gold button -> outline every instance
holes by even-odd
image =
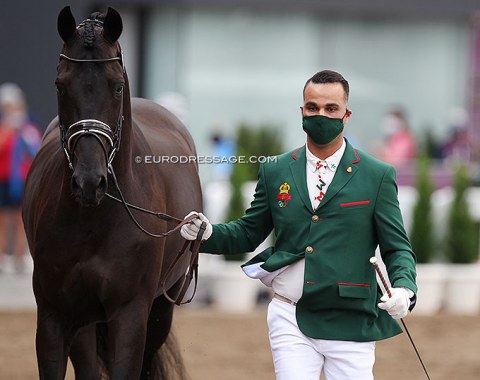
[[[312,219],[313,222],[318,222],[319,220],[319,216],[317,215],[313,215],[311,219]]]
[[[307,246],[305,250],[305,252],[309,254],[312,253],[313,253],[314,250],[313,247],[309,246]]]

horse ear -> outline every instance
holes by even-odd
[[[72,37],[76,28],[76,23],[69,6],[65,6],[60,12],[58,16],[57,25],[57,29],[60,36],[65,43]]]
[[[122,20],[120,14],[114,9],[109,6],[103,23],[103,32],[105,37],[112,42],[116,42],[120,36],[122,32],[123,28]]]

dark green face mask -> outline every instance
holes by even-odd
[[[308,135],[316,144],[323,145],[327,144],[334,140],[344,129],[343,118],[339,119],[326,117],[321,115],[316,115],[312,116],[304,116],[302,125],[303,129]]]

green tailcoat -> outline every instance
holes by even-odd
[[[202,246],[202,252],[221,254],[252,252],[274,230],[276,238],[275,245],[256,256],[243,266],[261,262],[261,268],[269,273],[305,257],[305,269],[302,295],[296,307],[296,316],[300,330],[307,336],[318,339],[361,341],[371,341],[385,339],[401,332],[400,325],[385,312],[376,307],[382,294],[377,284],[375,272],[369,261],[378,246],[393,287],[406,287],[416,293],[415,257],[404,229],[398,202],[394,168],[364,153],[354,149],[347,141],[346,149],[326,194],[317,210],[313,211],[306,184],[306,146],[277,157],[277,161],[261,165],[254,199],[243,217],[238,220],[213,226],[213,234]]]

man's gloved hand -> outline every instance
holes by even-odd
[[[206,217],[201,213],[193,211],[183,218],[185,219],[193,214],[197,215],[199,218],[194,219],[189,223],[183,225],[180,231],[182,237],[188,240],[195,240],[199,232],[202,221],[206,223],[206,228],[202,237],[202,240],[207,240],[211,235],[213,231],[212,225]]]
[[[405,288],[389,288],[392,295],[390,298],[388,294],[386,294],[379,300],[383,301],[377,305],[379,308],[388,312],[391,317],[395,319],[400,319],[406,316],[408,312],[410,305],[410,299],[408,290]]]

